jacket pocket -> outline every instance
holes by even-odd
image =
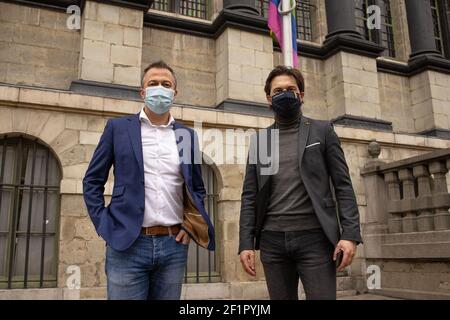
[[[335,207],[336,205],[336,203],[334,199],[332,198],[324,198],[323,201],[324,206],[327,207]]]
[[[310,144],[305,147],[305,149],[307,149],[313,147],[320,147],[321,142],[320,144],[320,142],[317,142]]]
[[[119,186],[114,186],[112,194],[112,197],[118,197],[122,195],[123,195],[123,194],[125,190],[125,186],[121,185]]]

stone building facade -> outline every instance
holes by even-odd
[[[142,107],[138,94],[142,70],[151,62],[162,59],[175,68],[180,93],[171,112],[176,119],[190,126],[201,121],[204,129],[213,129],[224,133],[229,129],[249,130],[267,127],[272,123],[263,88],[266,77],[274,66],[281,63],[281,50],[268,34],[266,17],[267,0],[127,1],[61,0],[52,1],[0,1],[0,298],[34,298],[76,299],[105,298],[104,266],[105,244],[97,235],[87,214],[82,195],[82,179],[108,118],[139,112]],[[298,1],[298,39],[300,68],[306,80],[304,114],[312,118],[332,120],[343,147],[356,193],[364,237],[374,235],[371,204],[374,184],[370,176],[386,173],[367,169],[375,163],[391,163],[450,148],[450,0],[377,0],[382,16],[381,29],[367,29],[367,8],[373,1],[338,0]],[[218,155],[208,154],[205,146],[205,176],[208,188],[208,206],[213,213],[217,235],[217,251],[211,255],[192,246],[183,297],[197,299],[253,299],[268,297],[261,265],[257,263],[257,278],[251,278],[243,272],[237,255],[240,200],[245,164],[214,162]],[[384,294],[409,298],[450,297],[450,252],[444,248],[422,265],[418,262],[423,256],[394,255],[380,256],[374,243],[369,241],[369,256],[364,245],[360,246],[354,262],[338,278],[339,295],[348,295],[367,292],[368,266],[375,264],[381,268],[381,288]],[[450,244],[450,224],[431,240]],[[105,189],[108,202],[114,185],[111,174]],[[246,151],[248,140],[237,140],[237,151]],[[423,280],[410,282],[408,276],[399,276],[406,271]],[[76,9],[81,13],[79,28],[68,28],[77,24]],[[441,163],[447,158],[440,156],[432,160]],[[211,141],[204,135],[204,146]],[[222,141],[224,150],[230,141]]]

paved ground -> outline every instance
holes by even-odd
[[[394,298],[385,296],[370,294],[364,294],[360,295],[346,296],[338,298],[338,300],[399,300],[398,298]]]

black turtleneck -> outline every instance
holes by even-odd
[[[320,228],[320,224],[318,221],[313,209],[312,203],[303,183],[299,170],[298,155],[298,142],[301,113],[299,112],[298,116],[289,121],[275,118],[275,128],[279,129],[279,169],[277,173],[271,177],[271,189],[269,203],[267,209],[264,229],[274,231],[296,231]]]
[[[302,115],[299,109],[296,115],[290,119],[285,119],[278,117],[275,113],[275,123],[277,127],[281,129],[282,127],[286,128],[296,124],[297,123],[298,123]]]

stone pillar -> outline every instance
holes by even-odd
[[[450,100],[448,93],[450,90],[450,75],[436,71],[426,70],[415,75],[410,78],[410,84],[412,108],[412,115],[414,120],[415,130],[421,134],[446,138],[450,138],[450,130],[448,130],[450,123],[450,111],[448,107]]]
[[[143,18],[142,9],[125,7],[97,2],[89,0],[86,1],[82,19],[80,61],[79,78],[83,80],[129,86],[140,86],[142,46]]]
[[[327,39],[336,35],[350,35],[362,38],[360,34],[356,31],[355,18],[355,5],[354,0],[342,0],[338,1],[332,0],[326,0],[325,3],[326,7],[326,11],[328,30],[328,34],[326,37]]]
[[[258,33],[247,27],[252,25],[258,29],[265,28],[265,24],[261,26],[261,19],[254,0],[223,0],[223,13],[237,23],[237,27],[227,27],[216,40],[216,102],[217,108],[232,111],[242,111],[260,114],[271,114],[268,108],[264,90],[265,80],[273,67],[273,41],[268,33]],[[252,21],[250,14],[254,16],[256,21]],[[241,14],[246,13],[245,20]]]
[[[254,0],[223,0],[223,8],[226,9],[230,9],[244,13],[259,14],[258,10],[256,8],[256,1]]]
[[[328,118],[335,119],[337,123],[341,123],[347,125],[359,125],[385,129],[390,130],[392,128],[389,122],[381,121],[381,110],[379,92],[379,87],[376,60],[375,58],[364,56],[358,54],[339,51],[325,61],[325,77],[326,81],[325,86],[326,100],[328,111]]]
[[[445,163],[440,161],[432,162],[429,166],[430,173],[434,175],[434,189],[433,191],[434,195],[448,195],[448,189],[446,176],[449,170],[450,166],[450,161],[448,158]],[[450,215],[448,206],[445,205],[435,209],[434,218],[434,230],[438,231],[441,230],[446,230],[450,229]]]
[[[430,173],[427,165],[421,164],[413,167],[413,174],[416,179],[417,177],[418,189],[418,198],[428,198],[431,196]],[[433,231],[433,217],[432,212],[429,208],[424,210],[419,210],[417,217],[417,232]]]
[[[264,35],[232,28],[227,28],[219,37],[216,42],[216,82],[217,94],[216,103],[220,109],[242,111],[270,112],[267,106],[266,96],[264,92],[264,86],[265,80],[270,72],[273,68],[273,48],[272,39],[268,34]]]
[[[430,1],[428,0],[417,0],[415,1],[405,1],[409,30],[409,34],[411,46],[411,53],[410,57],[411,59],[417,56],[425,54],[439,54],[436,48],[434,37],[433,20],[431,12]]]
[[[336,123],[353,126],[392,130],[391,122],[381,121],[381,113],[376,58],[384,48],[366,40],[356,31],[355,22],[355,7],[354,0],[345,0],[341,1],[325,0],[328,29],[328,33],[325,38],[324,45],[325,50],[331,52],[325,61],[325,76],[326,80],[325,89],[328,112],[328,117]]]
[[[363,179],[365,190],[371,190],[366,195],[366,200],[367,204],[365,222],[364,228],[365,234],[378,234],[387,233],[388,229],[388,220],[387,205],[389,197],[388,196],[387,186],[383,176],[381,175],[374,169],[385,163],[378,158],[381,152],[381,148],[374,138],[368,147],[368,151],[370,158],[365,164],[364,169],[370,172],[370,173],[363,174]]]
[[[400,200],[400,194],[398,173],[394,171],[393,172],[389,172],[384,175],[384,178],[388,189],[389,201],[396,201]],[[395,213],[390,212],[388,216],[388,227],[389,233],[398,233],[402,232],[402,219],[401,214]]]
[[[415,199],[414,182],[414,177],[411,169],[407,168],[405,169],[400,169],[398,173],[399,178],[402,184],[403,190],[403,199]],[[402,220],[402,232],[404,233],[417,232],[417,217],[414,211],[409,211],[404,213]]]
[[[411,52],[409,62],[410,66],[413,70],[418,69],[410,79],[412,107],[412,114],[414,119],[416,131],[422,134],[446,138],[450,138],[450,132],[448,129],[450,121],[450,111],[445,107],[450,101],[450,97],[446,94],[450,89],[449,75],[442,72],[441,74],[440,69],[450,69],[450,61],[441,57],[436,49],[430,3],[428,0],[418,0],[416,1],[405,1],[411,47]]]

